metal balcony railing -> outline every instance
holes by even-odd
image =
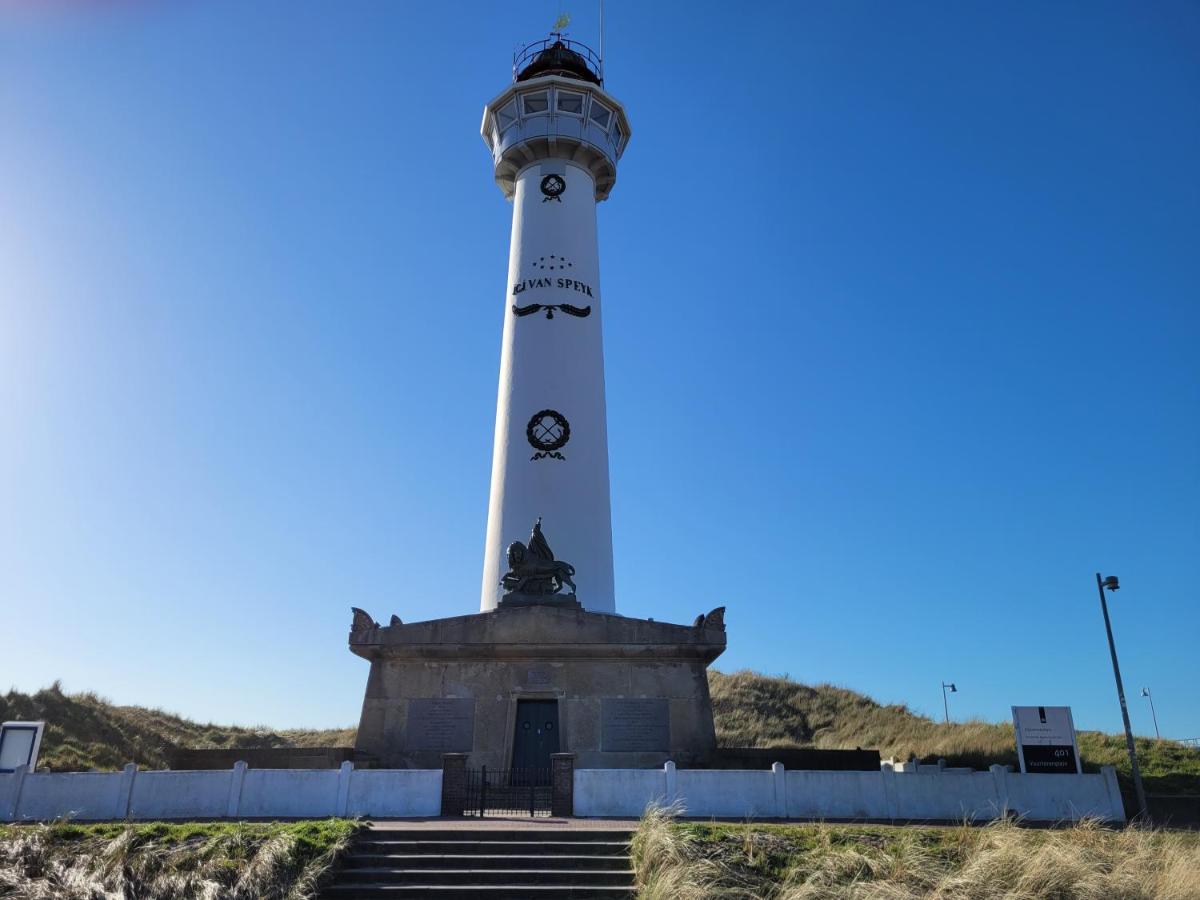
[[[518,80],[520,74],[538,59],[542,54],[559,46],[576,55],[588,70],[602,86],[603,82],[603,62],[600,56],[588,46],[580,42],[563,38],[560,33],[553,33],[546,39],[529,44],[514,52],[512,71],[514,83]]]

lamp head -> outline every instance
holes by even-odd
[[[1111,575],[1104,578],[1102,582],[1102,587],[1110,591],[1114,591],[1119,590],[1119,578]]]
[[[946,687],[947,687],[950,693],[957,692],[957,690],[955,683],[949,683]]]
[[[1150,692],[1148,688],[1144,687],[1141,690],[1141,696],[1146,697],[1150,697]]]

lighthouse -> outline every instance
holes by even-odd
[[[609,196],[630,131],[622,106],[604,90],[602,61],[586,47],[555,34],[514,54],[513,83],[485,108],[481,132],[493,156],[496,183],[513,205],[510,257],[503,295],[503,328],[490,499],[479,614],[405,623],[397,614],[384,626],[362,609],[354,609],[349,649],[371,662],[355,749],[382,767],[425,769],[443,767],[442,814],[486,809],[486,797],[512,797],[503,791],[467,795],[467,765],[511,788],[513,772],[531,789],[530,804],[554,796],[544,811],[570,816],[570,803],[560,807],[564,786],[573,784],[570,768],[634,768],[707,765],[717,753],[706,669],[727,647],[723,606],[700,614],[688,626],[615,614],[597,218],[597,204]]]
[[[526,535],[539,518],[556,556],[575,567],[579,604],[591,612],[615,613],[597,217],[597,204],[608,197],[616,181],[616,167],[631,133],[623,107],[603,89],[603,62],[586,46],[553,33],[550,38],[525,47],[514,56],[513,83],[486,106],[480,131],[493,156],[496,183],[513,206],[510,252],[503,304],[504,321],[480,610],[485,612],[498,607],[508,545]]]

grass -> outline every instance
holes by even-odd
[[[0,720],[44,720],[47,724],[38,765],[57,771],[115,770],[132,761],[145,768],[166,768],[174,747],[257,748],[300,746],[352,746],[355,729],[307,731],[236,727],[197,723],[160,710],[131,706],[117,706],[92,693],[65,694],[58,682],[31,695],[12,691],[0,696]]]
[[[929,828],[809,825],[786,826],[676,823],[663,810],[651,810],[644,816],[632,843],[640,900],[908,900],[922,897],[950,900],[1190,900],[1200,897],[1200,835],[1132,829],[1110,830],[1091,823],[1055,830],[1024,829],[1006,820],[984,827]]]
[[[949,764],[983,769],[994,763],[1018,765],[1012,723],[966,722],[947,725],[916,714],[904,705],[883,705],[862,694],[829,684],[807,686],[782,677],[771,677],[744,670],[730,674],[710,670],[709,677],[718,742],[721,746],[761,747],[804,746],[851,749],[857,747],[879,749],[884,758],[931,760],[945,758]],[[1136,738],[1136,750],[1148,793],[1200,795],[1200,751],[1172,741]],[[1130,777],[1130,766],[1123,735],[1113,735],[1083,730],[1077,737],[1085,771],[1098,771],[1102,765],[1114,765],[1125,783]]]
[[[332,819],[291,823],[168,823],[79,825],[67,823],[30,826],[0,826],[0,896],[20,900],[90,900],[94,898],[127,897],[142,900],[308,900],[316,896],[323,877],[358,827],[353,821]]]

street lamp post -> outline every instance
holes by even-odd
[[[1148,811],[1144,789],[1136,756],[1135,746],[1126,703],[1104,590],[1115,591],[1119,589],[1119,579],[1115,576],[1101,577],[1100,573],[1096,573],[1096,578],[1106,630],[1119,700],[1124,724],[1127,747],[1139,810],[1140,817],[1144,820],[1148,820]]]
[[[957,689],[954,683],[950,683],[942,682],[945,721],[948,726],[949,723],[947,689],[950,692],[957,692]]]
[[[1157,721],[1155,709],[1151,692],[1148,687],[1143,687],[1141,690],[1141,696],[1146,697],[1150,703],[1157,740],[1161,740],[1161,737]]]

